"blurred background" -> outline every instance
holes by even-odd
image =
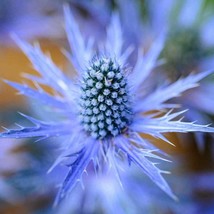
[[[24,81],[22,77],[24,73],[36,73],[28,60],[13,41],[11,35],[15,33],[21,38],[32,43],[39,43],[45,53],[49,54],[55,63],[63,70],[73,73],[72,67],[66,59],[62,52],[63,49],[69,50],[66,34],[64,30],[63,4],[69,5],[76,19],[85,38],[94,37],[101,42],[105,37],[105,31],[113,12],[119,12],[125,38],[125,42],[133,44],[135,48],[141,48],[146,51],[155,37],[162,28],[167,28],[168,35],[164,49],[160,57],[166,61],[162,66],[157,68],[159,75],[156,79],[167,79],[174,81],[193,72],[198,72],[214,68],[214,1],[210,0],[189,1],[165,0],[157,2],[153,0],[58,0],[0,0],[0,103],[0,124],[5,127],[13,127],[15,122],[24,123],[23,119],[17,112],[22,112],[42,118],[41,108],[33,101],[20,96],[15,90],[4,83],[4,79],[20,82]],[[121,213],[144,213],[165,214],[184,213],[191,214],[204,213],[210,214],[214,213],[214,157],[213,136],[206,134],[191,134],[177,135],[166,135],[175,143],[176,148],[159,141],[153,143],[166,152],[171,156],[172,163],[162,166],[173,173],[165,177],[180,200],[174,201],[169,198],[134,168],[124,175],[124,190],[120,189],[111,175],[104,177],[89,176],[84,192],[81,187],[76,189],[72,197],[66,201],[58,208],[53,208],[52,206],[57,190],[58,181],[63,174],[63,169],[56,169],[50,176],[46,173],[56,157],[58,147],[50,141],[35,142],[31,140],[1,140],[0,159],[0,214],[7,214],[90,213],[114,213],[116,208]],[[202,81],[201,88],[197,88],[174,101],[182,104],[184,109],[190,109],[186,119],[206,124],[214,122],[214,79],[210,77]],[[133,55],[133,60],[137,57]]]

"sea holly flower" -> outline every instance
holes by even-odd
[[[163,171],[157,167],[153,160],[165,160],[147,138],[141,137],[140,133],[144,133],[171,143],[163,134],[170,132],[213,132],[214,129],[205,125],[199,125],[192,122],[183,122],[179,117],[185,112],[169,110],[178,106],[174,104],[165,102],[172,98],[197,85],[200,80],[209,75],[212,71],[204,72],[196,75],[192,75],[166,86],[159,87],[154,92],[145,84],[151,72],[156,65],[156,61],[164,45],[164,32],[159,36],[145,56],[140,51],[135,65],[128,65],[127,60],[130,54],[130,49],[123,46],[123,38],[119,18],[115,13],[107,30],[107,40],[97,51],[93,40],[85,41],[74,18],[67,7],[65,9],[65,24],[69,42],[72,50],[72,54],[66,53],[77,73],[76,79],[72,79],[64,73],[46,56],[42,52],[38,46],[33,46],[15,37],[16,41],[31,61],[35,69],[39,72],[40,76],[26,75],[27,78],[37,83],[37,90],[27,85],[6,81],[24,95],[38,100],[49,106],[50,113],[59,115],[56,120],[48,121],[39,120],[21,113],[20,114],[35,125],[29,127],[21,126],[17,129],[8,129],[0,135],[3,138],[26,138],[37,137],[41,140],[52,137],[63,137],[61,145],[62,151],[52,168],[61,163],[65,163],[68,167],[68,172],[56,199],[56,203],[60,202],[74,187],[77,181],[81,180],[83,173],[87,170],[91,169],[90,164],[94,164],[96,170],[101,169],[105,170],[107,165],[114,170],[115,174],[119,178],[119,170],[120,162],[126,160],[129,164],[133,163],[140,167],[149,178],[171,197],[175,199],[175,196],[162,176]],[[54,94],[44,90],[38,85],[45,85],[52,89]]]

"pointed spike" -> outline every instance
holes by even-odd
[[[39,125],[44,124],[44,122],[42,122],[36,119],[21,112],[18,112],[18,114],[19,114],[30,121],[34,124],[38,126],[41,126]]]

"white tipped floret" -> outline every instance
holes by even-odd
[[[118,89],[120,87],[119,83],[114,83],[113,86],[114,89]]]
[[[126,92],[125,88],[120,88],[119,93],[120,94],[122,95],[126,93]]]
[[[106,103],[108,106],[112,106],[113,103],[111,99],[107,99],[106,102]]]
[[[121,119],[119,119],[119,118],[115,120],[115,123],[118,125],[122,122]]]
[[[100,121],[98,124],[98,127],[101,129],[103,129],[105,125],[104,123]]]
[[[97,121],[97,117],[96,116],[92,116],[90,120],[92,123],[98,122]]]
[[[101,61],[97,60],[93,63],[94,66],[99,67],[100,66],[100,62]]]
[[[112,105],[112,110],[115,111],[119,109],[119,106],[117,105]]]
[[[97,132],[91,132],[91,136],[96,139],[97,137],[98,139],[98,135],[99,136]]]
[[[109,64],[110,63],[110,59],[108,58],[103,58],[103,62],[106,64]]]
[[[128,97],[126,96],[123,97],[123,102],[127,102],[128,101]]]
[[[117,113],[117,112],[113,114],[113,118],[115,118],[115,119],[119,117],[120,116],[119,113]]]
[[[120,83],[120,86],[124,86],[126,83],[126,82],[123,78]]]
[[[112,71],[111,71],[107,73],[107,77],[110,79],[112,79],[115,75],[116,74]]]
[[[112,66],[114,70],[118,70],[119,68],[119,66],[117,62],[114,62]]]
[[[98,101],[101,102],[105,101],[104,100],[104,96],[103,95],[99,95],[98,97]]]
[[[111,132],[113,136],[117,136],[119,133],[118,129],[115,129],[111,131]]]
[[[125,106],[124,105],[120,105],[120,107],[119,107],[122,112],[125,108]]]
[[[106,106],[105,104],[101,104],[99,108],[101,111],[105,111],[107,107]]]
[[[90,127],[93,132],[94,132],[98,130],[98,126],[94,124],[93,125],[92,123]]]
[[[91,90],[86,90],[85,93],[89,98],[91,94]]]
[[[90,100],[85,100],[84,105],[87,107],[89,107],[91,104]]]
[[[83,120],[86,124],[87,123],[90,121],[90,117],[89,116],[85,116]]]
[[[90,130],[90,128],[88,124],[86,123],[83,125],[85,130],[88,131]]]
[[[102,73],[100,72],[99,71],[96,75],[96,77],[99,81],[103,80],[103,76],[104,77]]]
[[[103,88],[103,84],[101,82],[97,82],[96,85],[97,90],[98,89],[102,89]]]
[[[103,113],[102,113],[97,116],[98,120],[104,120],[105,117]]]
[[[118,104],[121,104],[123,100],[120,96],[116,101]]]
[[[112,113],[112,112],[109,108],[105,113],[106,116],[110,116]]]
[[[96,71],[94,70],[90,70],[90,72],[89,73],[92,78],[94,78],[96,75]]]
[[[103,94],[107,96],[108,95],[110,94],[110,90],[108,89],[104,89]]]
[[[111,131],[115,128],[114,127],[112,124],[110,125],[106,128],[110,131]]]
[[[112,119],[110,117],[106,119],[106,123],[109,125],[112,124]]]
[[[92,111],[93,111],[94,114],[98,114],[99,113],[99,109],[95,107],[94,107]]]
[[[105,63],[101,66],[101,70],[104,71],[108,71],[109,66],[107,65],[109,64]]]
[[[111,97],[115,99],[116,98],[118,97],[118,93],[117,92],[113,92],[111,95]]]
[[[121,73],[117,73],[116,76],[117,79],[120,80],[122,79],[122,74]]]
[[[94,97],[91,101],[91,103],[94,107],[95,106],[99,103],[98,102]]]
[[[93,86],[94,81],[92,79],[88,79],[87,82],[88,87],[89,86]]]
[[[97,95],[98,93],[97,89],[96,88],[92,88],[91,91],[92,96],[93,95]]]
[[[92,113],[93,113],[91,109],[87,108],[89,109],[86,109],[86,114],[88,115],[92,115]]]
[[[107,132],[105,130],[101,130],[100,129],[99,134],[102,138],[106,136]]]

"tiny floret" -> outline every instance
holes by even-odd
[[[102,59],[97,59],[91,63],[90,69],[86,70],[82,80],[81,85],[80,108],[79,114],[81,115],[83,127],[86,127],[85,131],[89,133],[93,137],[100,139],[113,137],[121,133],[127,128],[131,121],[131,117],[132,112],[129,100],[126,98],[129,97],[127,86],[127,81],[120,66],[118,66],[112,59],[100,58]],[[89,117],[87,113],[89,111],[94,113]],[[105,114],[100,114],[103,112]],[[102,122],[99,121],[102,119]],[[96,90],[96,94],[94,93]]]

